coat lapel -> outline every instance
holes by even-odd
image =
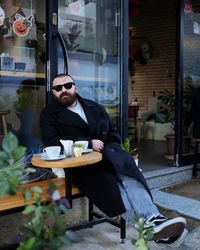
[[[65,109],[61,111],[58,115],[58,119],[59,123],[69,125],[78,127],[83,128],[89,127],[88,126],[88,124],[76,113],[71,111],[66,108]]]
[[[80,97],[78,97],[81,104],[85,113],[88,123],[88,127],[89,126],[91,131],[92,131],[96,130],[97,120],[97,119],[99,116],[99,109],[97,109],[96,105],[92,104],[94,103],[88,102],[86,102],[88,101],[84,99],[84,100]]]
[[[52,113],[57,114],[58,123],[60,124],[64,124],[72,126],[76,126],[82,128],[88,128],[88,124],[77,114],[76,113],[69,110],[64,106],[61,106],[59,103],[55,102],[52,104],[51,105],[49,109],[51,114]]]

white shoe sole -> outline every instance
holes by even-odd
[[[159,243],[158,241],[157,243],[158,245],[167,246],[175,248],[178,248],[183,242],[188,233],[188,230],[186,229],[185,228],[183,232],[180,236],[175,242],[171,243],[167,243],[167,240],[165,244],[164,241]]]
[[[155,240],[159,240],[160,239],[172,237],[183,233],[184,230],[186,225],[186,220],[182,217],[177,217],[165,221],[159,225],[154,227],[154,235],[153,239]],[[174,234],[175,233],[177,234]]]

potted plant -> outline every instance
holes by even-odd
[[[164,105],[164,107],[159,111],[155,114],[155,122],[161,123],[161,124],[170,122],[172,130],[174,131],[175,127],[175,95],[173,91],[170,91],[166,89],[162,91],[160,96],[158,96],[158,100],[160,100]],[[183,94],[183,99],[182,120],[183,136],[182,147],[182,153],[188,153],[191,137],[188,133],[190,125],[190,120],[189,113],[191,106],[191,102],[193,94],[194,87],[190,84],[188,84],[185,88]],[[169,156],[173,156],[174,154],[175,141],[175,137],[174,133],[171,133],[166,135],[167,142],[168,154]]]
[[[132,140],[132,138],[130,137],[126,137],[122,143],[121,145],[122,149],[123,149],[127,152],[131,154],[133,159],[137,162],[135,163],[138,164],[138,156],[139,156],[137,152],[137,148],[132,146],[133,145]]]

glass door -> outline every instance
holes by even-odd
[[[46,34],[45,22],[46,8],[45,1],[28,0],[0,0],[0,112],[6,112],[8,130],[16,134],[18,137],[20,144],[25,145],[29,151],[35,149],[40,145],[39,134],[39,125],[38,118],[41,111],[45,104],[45,51],[46,47],[45,42],[45,32]]]
[[[194,143],[192,139],[194,131],[192,129],[192,124],[193,122],[192,113],[196,113],[197,120],[199,115],[198,104],[191,112],[191,105],[194,100],[195,94],[199,91],[200,83],[200,52],[199,48],[200,38],[200,17],[199,19],[200,11],[200,5],[199,1],[191,0],[184,0],[182,4],[182,22],[183,26],[182,33],[183,40],[182,41],[182,47],[183,57],[182,55],[183,64],[180,65],[183,66],[182,72],[181,81],[183,87],[181,87],[182,91],[181,114],[181,129],[182,127],[181,139],[182,147],[180,147],[181,154],[182,158],[182,165],[193,164]]]
[[[50,61],[55,60],[53,64],[56,68],[52,69],[52,71],[50,66],[50,74],[67,72],[76,80],[78,87],[78,93],[83,97],[96,101],[104,106],[107,110],[113,122],[117,127],[119,126],[121,101],[120,97],[121,89],[121,67],[121,50],[120,52],[121,46],[120,32],[121,27],[120,22],[120,1],[112,0],[114,1],[78,0],[59,0],[58,3],[57,36],[53,31],[52,35],[55,39],[53,40],[52,47],[55,51],[52,52]],[[51,30],[56,28],[53,24]]]

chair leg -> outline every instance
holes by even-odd
[[[89,213],[88,218],[89,216],[89,221],[92,221],[93,219],[93,204],[90,200],[89,198],[88,211]]]
[[[124,220],[121,216],[120,221],[121,228],[120,226],[120,232],[121,244],[125,244],[126,234],[126,223],[125,218]]]

